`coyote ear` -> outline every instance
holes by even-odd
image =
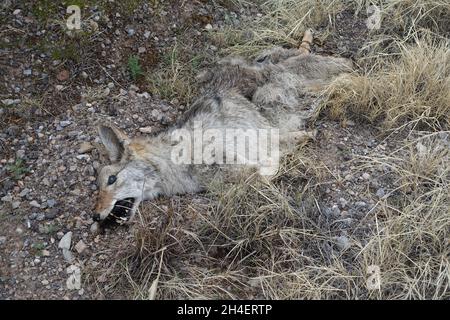
[[[114,126],[106,126],[102,125],[98,127],[98,131],[102,142],[106,149],[111,162],[117,162],[121,160],[124,154],[126,144],[129,144],[129,138],[121,130]]]

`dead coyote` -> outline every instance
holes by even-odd
[[[351,71],[352,63],[345,58],[327,57],[310,54],[312,32],[307,30],[299,49],[285,49],[277,47],[261,53],[254,61],[248,62],[241,58],[224,58],[212,69],[198,76],[198,80],[203,86],[202,94],[176,125],[157,135],[145,138],[130,139],[116,127],[99,126],[99,135],[113,164],[102,167],[98,178],[99,194],[94,216],[97,221],[103,220],[111,213],[124,221],[131,221],[140,202],[159,196],[199,192],[208,182],[208,171],[226,167],[232,170],[246,166],[264,167],[276,165],[278,151],[284,153],[299,140],[312,134],[305,130],[305,122],[311,115],[318,100],[316,93],[341,73]],[[270,157],[266,151],[259,153],[261,146],[269,146]],[[235,147],[236,142],[243,141],[244,148]],[[205,156],[205,149],[211,151]],[[198,141],[200,131],[200,147]]]

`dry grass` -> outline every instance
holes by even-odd
[[[262,1],[260,7],[264,13],[262,17],[248,23],[244,28],[236,30],[232,28],[216,34],[215,39],[218,43],[225,46],[224,54],[233,54],[252,55],[260,50],[277,45],[281,45],[295,47],[298,43],[307,28],[322,29],[316,36],[321,44],[336,31],[335,21],[337,14],[345,11],[352,12],[355,18],[365,19],[374,13],[367,11],[369,5],[376,4],[380,11],[380,29],[371,30],[371,36],[363,49],[365,56],[386,51],[394,40],[408,41],[419,33],[424,32],[432,32],[435,36],[444,38],[450,34],[450,3],[445,0],[380,0],[376,1],[364,0],[349,1],[337,0],[270,0]]]
[[[265,14],[256,21],[249,22],[247,26],[242,29],[229,29],[216,35],[216,41],[222,42],[226,44],[225,53],[248,55],[252,55],[261,50],[277,45],[287,45],[296,46],[307,28],[314,28],[328,22],[332,23],[336,14],[342,11],[345,7],[342,0],[323,0],[319,1],[305,0],[270,0],[262,3],[260,7]]]
[[[101,290],[104,294],[139,299],[255,299],[450,299],[450,293],[450,179],[449,130],[450,114],[449,50],[447,41],[436,40],[446,32],[450,6],[447,1],[380,1],[386,14],[377,37],[369,40],[360,61],[370,62],[371,66],[336,81],[324,94],[327,114],[334,118],[365,118],[381,126],[394,129],[385,141],[393,151],[387,152],[374,152],[355,161],[356,171],[371,168],[389,184],[389,190],[348,231],[348,243],[344,246],[339,238],[343,231],[342,222],[326,213],[324,201],[326,185],[331,182],[341,184],[341,179],[332,175],[326,164],[329,153],[307,145],[284,158],[279,174],[269,181],[252,174],[230,184],[218,179],[211,185],[207,194],[201,196],[165,199],[142,208],[134,232],[134,240],[125,243],[117,250],[119,257],[107,272],[110,284]],[[267,13],[252,27],[253,35],[248,32],[220,35],[233,46],[227,52],[251,54],[260,49],[275,44],[295,45],[304,29],[328,23],[332,33],[334,15],[347,8],[361,14],[368,2],[361,0],[350,5],[343,1],[324,0],[280,1],[271,0],[265,3]],[[381,285],[374,291],[367,286],[371,265],[380,267]],[[409,130],[407,138],[395,134],[400,128]],[[434,132],[417,131],[431,128]],[[429,30],[421,34],[420,28]],[[383,42],[389,38],[389,46]]]
[[[379,67],[364,74],[355,74],[342,77],[333,83],[328,90],[326,103],[333,118],[342,118],[349,114],[365,117],[372,121],[382,119],[387,127],[391,128],[412,122],[414,127],[449,128],[450,124],[450,67],[450,50],[447,42],[434,42],[430,40],[423,40],[414,45],[403,45],[399,43],[400,49],[400,57],[391,58],[379,56]]]
[[[389,156],[372,155],[359,159],[358,171],[367,168],[380,168],[391,181],[391,189],[349,233],[349,247],[340,247],[338,236],[341,231],[338,222],[323,212],[324,182],[330,178],[322,161],[323,154],[303,149],[285,158],[279,174],[273,181],[262,180],[256,176],[244,177],[239,183],[227,184],[217,181],[207,196],[196,201],[173,201],[166,207],[154,205],[141,211],[141,220],[136,228],[134,249],[121,251],[121,258],[111,270],[111,278],[120,281],[110,290],[134,299],[245,299],[439,299],[450,298],[449,284],[450,166],[449,151],[437,134],[431,134],[410,141]],[[369,266],[380,266],[381,285],[379,290],[369,290],[367,286]]]
[[[370,167],[383,166],[388,169],[388,174],[393,181],[391,196],[381,202],[375,217],[377,221],[377,233],[361,251],[361,255],[372,264],[381,265],[383,274],[382,280],[386,295],[381,292],[381,297],[393,299],[440,299],[449,298],[450,238],[449,230],[450,224],[450,155],[448,142],[445,138],[449,132],[427,134],[422,137],[405,142],[405,146],[401,147],[389,156],[376,156],[368,158],[365,165]]]
[[[195,82],[195,76],[199,71],[199,66],[205,58],[200,55],[193,56],[183,50],[183,44],[176,44],[166,52],[158,69],[148,73],[147,78],[148,85],[149,90],[152,94],[156,94],[165,99],[169,100],[176,99],[183,104],[187,104],[192,101],[196,94],[198,89]]]

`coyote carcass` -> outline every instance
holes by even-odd
[[[272,169],[277,159],[273,154],[285,153],[300,139],[311,136],[311,132],[305,131],[305,122],[311,116],[318,102],[317,93],[339,74],[351,71],[352,65],[350,61],[343,58],[319,56],[309,53],[313,33],[307,31],[299,48],[293,49],[274,48],[263,52],[253,61],[249,62],[241,58],[225,58],[210,70],[196,77],[202,86],[202,94],[176,124],[160,134],[145,138],[130,139],[115,126],[99,126],[99,133],[112,164],[102,167],[98,178],[99,194],[94,216],[94,220],[103,220],[112,212],[122,212],[123,220],[130,221],[140,202],[159,196],[199,192],[208,182],[208,170],[214,170],[218,166],[232,170],[245,166],[268,167]],[[270,157],[265,150],[261,155],[257,149],[269,145]],[[234,146],[237,140],[244,140],[244,149]],[[246,143],[251,137],[256,137],[258,141]],[[200,131],[200,147],[196,146],[198,135]],[[211,152],[205,157],[206,148]]]

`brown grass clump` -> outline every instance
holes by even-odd
[[[387,58],[380,55],[379,60],[383,60],[379,67],[364,74],[355,74],[344,76],[333,83],[328,89],[326,103],[333,118],[342,118],[349,114],[365,117],[372,121],[382,119],[386,127],[390,128],[407,123],[413,123],[413,127],[422,128],[450,128],[450,72],[450,50],[446,42],[437,43],[423,40],[414,45],[401,45],[399,58]]]

